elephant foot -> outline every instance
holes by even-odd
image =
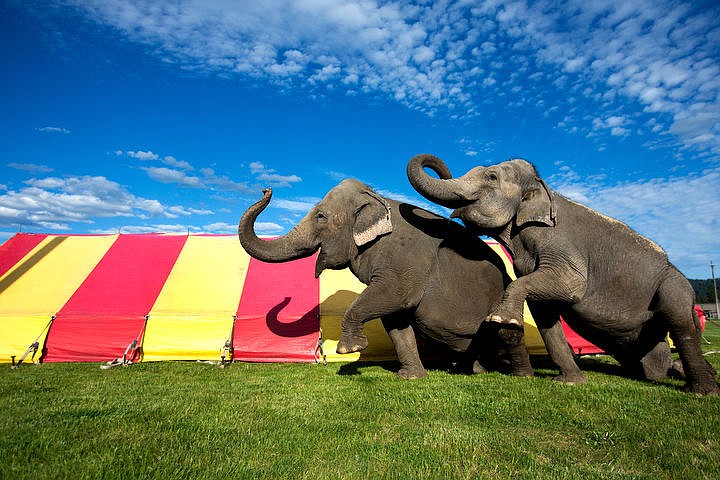
[[[472,374],[482,374],[487,373],[488,370],[477,360],[476,359],[473,363],[472,368]]]
[[[427,372],[423,367],[415,368],[410,368],[402,367],[397,373],[397,378],[404,380],[418,379],[423,378],[428,376]]]
[[[691,375],[689,371],[687,377],[687,382],[684,388],[686,392],[704,395],[720,395],[720,388],[715,380],[717,376],[715,369],[706,361],[706,369],[696,374],[698,375]]]
[[[504,325],[509,326],[523,327],[522,316],[520,316],[520,320],[516,319],[517,315],[509,315],[491,314],[486,317],[486,321],[500,324]]]
[[[343,334],[340,339],[337,345],[336,350],[337,354],[345,354],[357,352],[364,350],[368,345],[368,341],[366,335],[349,335]]]
[[[692,393],[702,395],[720,395],[720,387],[714,382],[707,382],[705,383],[688,383],[684,388],[685,392]]]
[[[516,369],[514,369],[509,373],[513,376],[520,377],[534,377],[534,371],[531,367],[529,370],[525,368],[520,368]]]
[[[586,383],[587,381],[582,373],[577,373],[573,374],[561,374],[553,378],[554,381],[562,383],[566,385],[574,385]]]

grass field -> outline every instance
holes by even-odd
[[[542,359],[534,357],[538,376],[526,380],[493,373],[471,377],[432,370],[428,378],[415,381],[396,380],[392,364],[359,364],[299,365],[235,363],[223,369],[208,364],[189,362],[148,363],[102,371],[97,364],[59,364],[25,365],[16,370],[0,365],[0,479],[239,478],[412,479],[517,478],[624,478],[669,479],[720,478],[720,398],[691,395],[680,391],[681,382],[646,383],[619,377],[616,365],[605,357],[585,357],[580,361],[590,382],[574,387],[553,383],[554,368]],[[720,350],[720,327],[710,323],[705,334],[705,351]],[[707,358],[720,370],[720,354],[710,353]]]

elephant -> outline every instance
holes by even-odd
[[[694,293],[688,281],[669,260],[667,254],[654,242],[642,236],[623,223],[573,201],[550,189],[540,177],[534,165],[524,159],[513,159],[487,167],[476,166],[460,177],[454,178],[443,161],[433,155],[421,154],[412,158],[407,165],[407,175],[412,186],[427,199],[453,209],[451,217],[460,219],[474,234],[492,236],[508,249],[513,259],[517,279],[508,285],[502,301],[492,309],[487,320],[507,325],[522,326],[522,306],[526,299],[551,358],[561,371],[556,380],[572,383],[584,382],[585,378],[574,359],[559,321],[560,316],[578,333],[616,358],[627,373],[647,380],[658,380],[673,372],[670,348],[666,340],[668,332],[678,351],[686,379],[685,390],[701,394],[719,394],[715,370],[702,356],[697,316],[693,313]],[[429,174],[424,167],[434,170],[438,177]]]
[[[345,310],[337,352],[342,354],[360,351],[369,345],[363,330],[364,323],[379,316],[393,344],[401,365],[397,375],[400,379],[419,378],[428,375],[419,356],[416,334],[442,344],[458,354],[476,373],[486,369],[478,360],[489,345],[504,353],[514,375],[531,377],[533,373],[523,338],[512,329],[504,329],[484,322],[487,315],[500,301],[509,279],[502,261],[485,242],[472,235],[459,223],[413,206],[380,196],[367,185],[355,179],[345,179],[337,185],[296,225],[284,236],[273,239],[261,239],[254,232],[254,221],[270,202],[272,189],[264,189],[262,198],[246,210],[239,221],[238,234],[241,245],[254,258],[268,262],[283,262],[317,254],[315,273],[316,279],[324,269],[349,269],[367,287]]]

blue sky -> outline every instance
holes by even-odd
[[[720,7],[715,1],[453,1],[267,0],[262,2],[133,0],[23,1],[0,1],[0,105],[0,242],[21,231],[53,233],[150,232],[233,233],[241,213],[261,196],[261,187],[273,186],[274,200],[259,219],[259,234],[283,234],[342,178],[356,177],[386,195],[447,214],[424,200],[410,187],[404,171],[408,160],[417,153],[432,153],[444,159],[455,175],[516,156],[533,161],[552,189],[625,222],[664,247],[672,260],[689,278],[710,278],[709,261],[720,263],[718,196],[720,171]]]

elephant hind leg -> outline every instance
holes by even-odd
[[[648,352],[641,356],[635,355],[630,356],[626,355],[615,355],[616,360],[617,359],[629,376],[643,380],[656,381],[667,377],[670,375],[673,365],[670,348],[667,342],[663,340],[656,343]]]
[[[720,388],[716,382],[716,371],[706,360],[703,356],[700,341],[700,333],[697,329],[693,308],[694,297],[692,289],[688,283],[677,270],[672,269],[660,285],[657,292],[654,313],[667,321],[671,337],[681,358],[686,379],[686,390],[693,393],[706,394],[720,394]]]

